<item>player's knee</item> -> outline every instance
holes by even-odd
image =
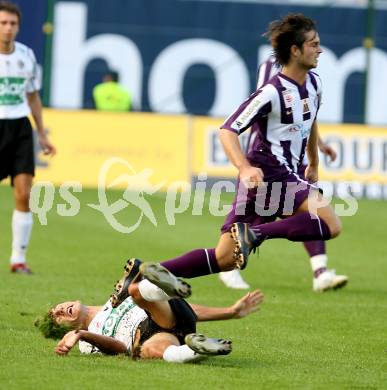
[[[154,359],[161,358],[163,357],[163,353],[165,348],[161,348],[163,347],[154,343],[150,343],[148,344],[144,344],[141,349],[141,355],[140,353],[141,358],[146,359]]]
[[[330,235],[331,233],[331,238],[335,238],[341,233],[342,229],[342,224],[339,218],[336,217],[329,225]]]
[[[129,295],[131,296],[136,303],[142,300],[144,300],[143,299],[139,290],[138,285],[137,283],[133,283],[129,285],[128,290]]]
[[[26,188],[19,188],[14,191],[15,196],[15,200],[19,203],[22,203],[28,205],[30,196],[30,190]]]

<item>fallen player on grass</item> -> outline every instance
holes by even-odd
[[[158,264],[141,263],[137,258],[127,261],[123,278],[117,282],[115,294],[102,306],[87,306],[78,301],[60,303],[54,307],[41,319],[35,323],[46,337],[61,339],[54,350],[59,355],[66,355],[78,342],[80,351],[87,354],[99,353],[111,355],[126,354],[136,359],[163,359],[169,362],[189,362],[199,360],[206,356],[225,355],[231,352],[231,341],[219,338],[212,338],[196,333],[196,321],[240,319],[258,310],[263,300],[263,294],[258,290],[248,293],[229,307],[211,307],[187,303],[184,299],[192,293],[189,285]]]

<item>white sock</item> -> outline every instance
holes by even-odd
[[[321,255],[316,255],[311,257],[310,260],[312,271],[314,272],[319,269],[322,268],[326,268],[327,266],[328,258],[326,254],[319,254]]]
[[[145,300],[150,302],[165,301],[170,299],[170,297],[161,289],[157,286],[152,283],[148,280],[144,279],[138,283],[138,288],[141,295],[144,299]]]
[[[168,362],[179,363],[191,362],[200,360],[206,357],[205,355],[201,355],[197,353],[184,344],[185,345],[179,346],[172,345],[166,348],[163,355],[163,359]]]
[[[25,255],[30,239],[32,228],[33,223],[32,212],[25,212],[14,210],[12,218],[12,232],[13,236],[12,243],[12,247],[11,264],[20,263],[25,263],[26,260]]]

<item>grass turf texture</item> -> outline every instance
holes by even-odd
[[[386,389],[387,360],[386,319],[387,266],[385,251],[387,206],[385,202],[361,201],[355,217],[343,218],[344,229],[341,237],[328,244],[330,266],[349,275],[351,283],[342,291],[316,294],[311,291],[311,273],[307,256],[301,244],[278,240],[267,241],[261,249],[259,258],[252,257],[243,275],[253,288],[260,287],[265,292],[265,302],[261,311],[245,319],[199,324],[198,330],[212,336],[233,339],[233,353],[226,357],[211,358],[199,364],[176,365],[158,361],[133,362],[124,357],[81,356],[76,347],[67,357],[59,357],[52,353],[56,342],[43,338],[33,326],[34,319],[51,304],[67,300],[79,299],[87,304],[102,304],[110,294],[127,258],[135,256],[148,260],[166,259],[188,251],[192,248],[211,247],[216,243],[223,218],[210,216],[208,212],[201,217],[191,216],[192,208],[177,217],[175,227],[166,223],[163,197],[152,197],[151,204],[158,221],[157,229],[145,219],[137,231],[129,235],[114,232],[100,213],[87,207],[86,203],[97,203],[97,191],[87,190],[77,195],[81,203],[80,214],[70,218],[58,216],[55,209],[48,214],[48,226],[41,226],[36,219],[29,254],[30,264],[35,274],[31,276],[10,274],[8,267],[11,237],[10,224],[13,203],[11,190],[6,186],[0,186],[0,254],[1,258],[0,279],[0,389],[95,389],[100,388],[191,389],[204,388],[213,389]],[[193,294],[189,301],[211,305],[230,305],[244,293],[225,288],[215,275],[192,280]],[[135,222],[138,215],[131,215],[129,208],[119,214],[121,222],[127,219]],[[112,192],[111,197],[118,199],[122,194]]]

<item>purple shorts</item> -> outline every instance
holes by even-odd
[[[237,185],[237,192],[232,205],[232,208],[225,221],[221,229],[222,233],[230,231],[231,225],[236,222],[241,222],[256,225],[272,222],[278,218],[284,218],[293,214],[307,198],[311,190],[318,190],[318,188],[305,181],[301,176],[294,173],[288,173],[285,175],[278,175],[278,181],[273,180],[258,188],[248,189],[238,180]]]

